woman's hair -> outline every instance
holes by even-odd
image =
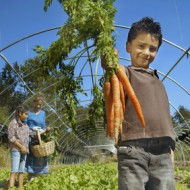
[[[15,117],[18,123],[20,124],[20,122],[21,122],[19,118],[19,114],[24,114],[22,113],[28,112],[28,108],[24,105],[20,105],[16,107],[15,113]]]
[[[40,101],[38,100],[42,100],[43,102],[44,98],[44,94],[40,92],[34,95],[34,100],[33,98],[34,102]]]
[[[143,32],[148,33],[152,35],[159,41],[159,44],[158,49],[162,43],[162,36],[160,23],[156,22],[153,22],[155,21],[151,18],[149,17],[145,17],[140,20],[140,21],[133,23],[129,31],[128,36],[127,42],[130,42],[135,39],[138,35],[139,34]]]

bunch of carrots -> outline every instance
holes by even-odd
[[[104,87],[103,87],[105,104],[107,123],[107,136],[112,137],[114,136],[116,146],[117,146],[118,140],[118,133],[122,134],[122,123],[124,118],[125,108],[125,92],[132,103],[134,107],[138,117],[140,120],[143,128],[145,128],[145,122],[141,107],[133,89],[125,72],[117,65],[117,67],[110,70],[106,70],[105,78]]]

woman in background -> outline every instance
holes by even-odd
[[[32,110],[28,112],[27,125],[28,123],[29,129],[30,129],[34,131],[39,130],[41,135],[42,134],[45,133],[49,131],[49,128],[46,128],[46,115],[44,111],[42,110],[41,109],[44,99],[44,94],[42,93],[37,93],[34,97],[33,101],[33,105]],[[32,153],[31,149],[32,145],[34,145],[38,144],[38,140],[36,135],[35,137],[30,137],[30,142],[29,146],[30,148],[30,152],[28,156],[27,155],[26,168],[26,172],[28,172],[29,173],[28,178],[30,180],[34,177],[35,177],[41,174],[45,174],[49,173],[48,157],[35,157]]]

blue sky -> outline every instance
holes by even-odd
[[[115,25],[121,25],[130,27],[132,23],[140,19],[145,16],[153,17],[156,21],[160,22],[162,27],[163,38],[185,49],[190,48],[190,21],[189,23],[190,14],[189,10],[190,4],[190,0],[116,0],[114,4],[117,9],[115,20]],[[15,1],[9,0],[0,0],[1,4],[0,9],[1,14],[0,21],[0,49],[1,49],[19,39],[39,31],[63,25],[67,19],[67,17],[58,1],[54,0],[47,13],[43,9],[44,0],[19,0]],[[11,47],[2,52],[2,53],[10,63],[17,62],[22,65],[25,60],[34,56],[32,49],[37,44],[44,46],[46,48],[59,37],[56,35],[57,30],[35,36]],[[151,66],[161,72],[167,73],[183,54],[184,52],[166,43],[163,43],[154,62]],[[169,100],[174,107],[178,108],[179,105],[183,105],[189,109],[190,109],[190,96],[169,80],[165,78],[164,83],[168,94]],[[171,77],[186,89],[190,91],[189,73],[190,69],[190,58],[187,60],[186,55],[169,75]],[[124,29],[116,28],[116,46],[119,51],[119,56],[129,59],[129,55],[125,52],[125,43],[128,30]],[[0,71],[5,66],[5,62],[0,58]],[[129,65],[130,63],[124,60],[120,60],[122,64]],[[175,111],[171,105],[171,114]],[[160,79],[162,79],[163,75],[160,75]]]

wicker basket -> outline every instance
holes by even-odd
[[[39,139],[39,145],[34,145],[32,148],[32,152],[35,157],[42,157],[47,156],[53,153],[54,153],[55,149],[55,142],[53,141],[48,142],[44,143],[42,143],[41,138],[39,131],[37,131],[38,141]]]

